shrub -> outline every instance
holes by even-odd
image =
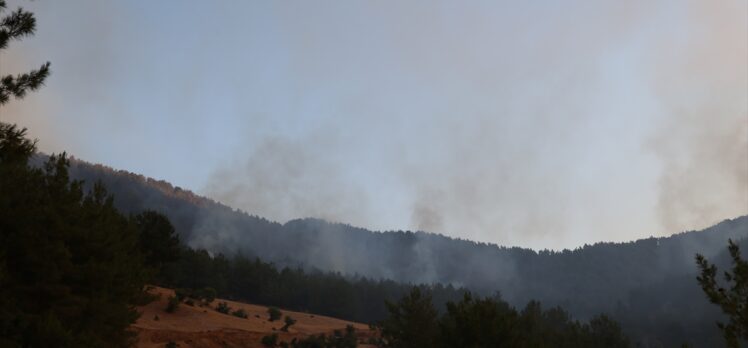
[[[333,335],[328,336],[324,334],[313,335],[300,339],[294,338],[291,342],[290,346],[294,348],[315,348],[320,347],[349,348],[353,348],[357,347],[358,343],[354,327],[350,325],[348,325],[345,330],[334,330]],[[381,341],[377,341],[378,346],[383,346]]]
[[[281,319],[282,313],[277,307],[269,307],[267,311],[269,315],[269,321],[273,321]]]
[[[180,302],[178,298],[174,296],[170,296],[167,303],[166,312],[170,313],[174,313],[177,309],[179,305]]]
[[[210,287],[206,287],[201,289],[181,288],[175,289],[175,295],[179,300],[189,304],[194,305],[196,301],[201,302],[198,304],[202,305],[212,303],[217,295],[216,290]]]
[[[217,295],[217,293],[215,289],[210,287],[207,287],[197,292],[200,294],[198,295],[201,300],[205,301],[205,303],[210,303],[214,301]]]
[[[220,302],[217,307],[216,310],[221,313],[225,314],[229,314],[231,309],[226,302]]]
[[[333,340],[329,340],[325,334],[321,334],[319,335],[311,335],[301,339],[294,338],[291,343],[291,347],[296,348],[301,348],[324,347],[335,347]]]
[[[281,331],[287,332],[289,327],[296,323],[296,320],[289,316],[286,316],[284,322],[285,320],[285,324],[281,329]]]
[[[278,335],[276,334],[270,334],[272,335],[267,335],[263,337],[262,336],[261,343],[266,347],[275,347],[277,344],[278,339]]]
[[[336,346],[337,347],[344,347],[349,348],[347,347],[353,348],[357,347],[357,335],[355,329],[352,325],[346,325],[345,332]]]
[[[243,309],[239,309],[231,313],[234,316],[246,319],[248,316],[244,310]]]
[[[179,301],[182,301],[190,296],[190,289],[178,288],[174,290],[176,296]]]

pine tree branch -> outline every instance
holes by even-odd
[[[20,99],[24,97],[28,91],[35,91],[44,85],[44,81],[49,75],[50,71],[49,69],[50,63],[46,62],[39,69],[15,76],[9,75],[0,78],[0,105],[7,103],[10,99],[11,96]]]
[[[36,26],[36,21],[32,13],[24,11],[21,7],[19,9],[13,12],[9,15],[0,20],[0,49],[6,48],[10,40],[17,40],[34,34]]]

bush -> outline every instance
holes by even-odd
[[[249,317],[243,309],[239,309],[231,313],[232,315],[240,318],[244,318],[245,319]]]
[[[281,319],[282,313],[277,307],[269,307],[267,311],[269,315],[269,321],[273,321]]]
[[[296,323],[296,320],[289,316],[286,316],[284,322],[285,320],[285,324],[281,329],[281,331],[287,332],[289,327]]]
[[[215,289],[208,287],[200,289],[180,288],[174,290],[177,297],[180,301],[191,301],[194,305],[194,299],[204,304],[208,304],[214,301],[217,294]]]
[[[188,298],[190,294],[190,289],[178,288],[174,290],[176,296],[179,301],[183,301],[184,299]]]
[[[179,300],[176,296],[170,296],[168,299],[167,306],[165,310],[169,313],[174,313],[177,309],[179,305],[180,301]]]
[[[205,303],[210,303],[214,301],[217,295],[217,293],[215,289],[210,287],[206,287],[198,291],[198,295],[201,300],[205,301]]]
[[[293,338],[289,347],[296,348],[356,348],[358,344],[358,340],[353,326],[348,325],[345,330],[334,330],[333,335],[327,336],[325,334],[311,335],[302,339]]]
[[[261,343],[266,347],[273,347],[277,346],[278,336],[277,334],[273,334],[271,335],[267,335],[263,337],[262,336]]]
[[[165,347],[168,348],[175,348],[179,347],[178,344],[177,344],[173,341],[168,341],[170,342],[166,343]]]
[[[224,314],[229,314],[231,309],[226,302],[220,302],[217,307],[216,310],[217,311]]]

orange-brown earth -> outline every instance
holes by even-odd
[[[248,347],[246,348],[264,347],[260,342],[263,336],[276,333],[280,341],[290,342],[294,338],[303,338],[324,333],[329,335],[335,330],[342,330],[348,325],[353,325],[361,343],[366,341],[374,334],[367,325],[314,314],[285,310],[281,308],[284,317],[287,315],[298,321],[285,332],[282,332],[283,320],[269,321],[267,307],[220,299],[216,299],[211,304],[203,306],[198,305],[192,306],[182,303],[173,314],[165,312],[168,297],[174,295],[173,290],[155,287],[149,291],[158,298],[149,304],[138,308],[141,316],[132,327],[138,335],[137,348],[162,348],[169,342],[176,342],[180,348]],[[232,311],[242,309],[247,313],[248,318],[241,318],[228,314],[218,313],[215,309],[219,302],[226,302]],[[359,347],[373,347],[365,344],[359,344]]]

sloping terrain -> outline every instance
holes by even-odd
[[[469,241],[423,232],[398,231],[380,232],[314,219],[298,219],[281,224],[231,208],[162,181],[73,159],[70,172],[73,179],[84,180],[86,188],[100,180],[113,195],[115,207],[127,213],[136,213],[149,209],[165,214],[173,224],[182,241],[192,248],[208,250],[213,256],[221,254],[231,257],[238,254],[272,263],[280,270],[284,267],[338,272],[344,277],[364,277],[375,280],[387,279],[406,284],[439,283],[463,287],[483,295],[492,295],[497,292],[511,305],[521,309],[531,300],[539,300],[546,306],[563,306],[575,319],[585,320],[598,313],[607,313],[620,322],[625,332],[644,347],[677,346],[687,342],[692,346],[713,346],[722,339],[715,323],[723,318],[718,308],[710,304],[696,282],[697,268],[693,258],[698,252],[716,262],[722,270],[730,263],[724,258],[728,239],[736,240],[743,250],[748,250],[748,215],[725,220],[701,231],[691,231],[621,243],[603,242],[563,251],[535,250]],[[380,310],[342,311],[333,315],[363,322],[382,320],[384,311]],[[343,298],[326,304],[326,308],[337,309],[345,308]]]
[[[694,254],[700,253],[708,257],[714,257],[725,250],[728,238],[739,240],[748,237],[748,216],[727,220],[704,230],[679,233],[668,237],[653,237],[625,243],[599,243],[583,246],[574,250],[542,251],[462,240],[430,233],[403,231],[379,232],[316,219],[299,219],[280,224],[236,210],[165,182],[140,175],[74,160],[70,170],[72,178],[85,180],[88,185],[100,180],[115,197],[115,205],[122,211],[136,213],[146,209],[156,210],[168,216],[182,240],[189,246],[227,255],[241,254],[274,263],[280,267],[300,267],[407,283],[438,283],[460,285],[487,295],[500,291],[504,299],[516,306],[522,306],[533,298],[549,305],[561,305],[583,319],[600,312],[614,310],[617,301],[625,302],[635,290],[660,283],[664,277],[695,275]]]
[[[355,328],[360,342],[364,342],[373,335],[367,325],[308,313],[289,311],[282,309],[283,317],[289,316],[298,321],[285,332],[279,331],[283,324],[282,320],[268,321],[267,307],[220,299],[214,301],[206,306],[180,304],[174,313],[165,312],[168,297],[174,295],[174,290],[157,287],[149,291],[158,297],[158,299],[137,309],[142,315],[132,327],[138,334],[137,348],[162,348],[172,341],[182,348],[244,347],[249,348],[262,347],[261,338],[274,333],[278,335],[278,342],[284,341],[289,342],[294,338],[301,339],[311,335],[332,334],[334,330],[343,330],[348,324]],[[215,308],[219,302],[226,302],[232,310],[244,309],[248,317],[242,318],[218,312]],[[364,344],[359,344],[359,347],[369,347]]]

